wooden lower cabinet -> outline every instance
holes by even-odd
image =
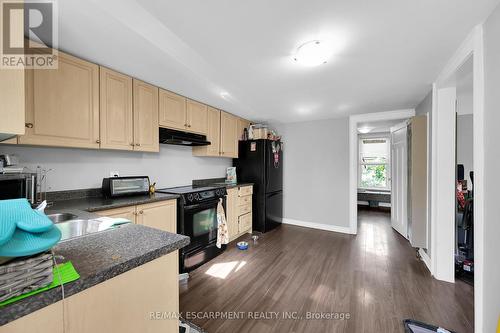
[[[140,205],[120,208],[96,212],[100,216],[125,218],[135,223],[173,233],[176,233],[177,219],[177,200],[168,200],[166,201],[162,201]]]
[[[253,186],[241,186],[243,187],[238,187],[227,189],[226,206],[226,216],[230,241],[234,240],[246,233],[252,233],[252,200]]]
[[[175,316],[167,319],[163,314],[177,314],[179,310],[178,263],[178,251],[168,254],[67,298],[8,324],[0,327],[0,333],[63,333],[101,333],[115,332],[126,333],[147,332],[154,333],[158,332],[173,333],[179,331],[179,324]],[[154,317],[154,313],[161,313],[162,318]]]
[[[101,211],[96,212],[97,215],[108,217],[120,218],[124,218],[129,220],[133,222],[133,223],[137,223],[136,220],[136,207],[134,206],[130,206],[128,207],[118,208],[109,210]]]
[[[63,305],[62,300],[58,302],[50,305],[21,318],[0,327],[0,333],[64,333],[63,324],[64,319],[63,314]]]
[[[171,200],[167,201],[141,205],[136,206],[137,219],[137,223],[150,227],[173,233],[176,233],[176,211],[177,207],[176,204],[176,200]]]

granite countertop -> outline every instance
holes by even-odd
[[[179,249],[189,244],[189,237],[170,233],[140,225],[128,224],[111,230],[105,231],[59,243],[54,249],[54,254],[63,256],[64,260],[58,259],[59,262],[71,260],[75,268],[80,275],[79,279],[64,285],[65,298],[73,295],[162,256]],[[51,304],[58,302],[62,299],[61,288],[57,287],[0,308],[0,325],[4,325],[12,321],[22,317]]]
[[[220,186],[224,186],[228,189],[237,187],[246,186],[252,186],[255,184],[251,183],[241,182],[237,182],[236,184],[220,183],[212,183],[212,185]]]
[[[131,196],[116,198],[106,198],[101,196],[97,196],[78,198],[63,200],[59,199],[53,200],[53,205],[47,208],[47,212],[52,213],[60,212],[62,210],[78,210],[90,212],[94,212],[111,209],[137,205],[179,198],[179,195],[172,194],[154,193],[156,194],[146,195]]]
[[[211,178],[207,179],[203,179],[193,180],[192,185],[195,186],[225,186],[227,189],[236,187],[245,186],[253,186],[254,184],[255,183],[243,182],[238,182],[234,184],[229,184],[225,182],[225,178]]]

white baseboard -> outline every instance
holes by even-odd
[[[422,259],[422,260],[425,264],[430,273],[433,275],[433,273],[431,269],[431,260],[427,253],[421,248],[419,248],[419,253]]]
[[[303,227],[316,229],[335,232],[348,234],[352,234],[350,227],[344,227],[332,225],[328,225],[319,223],[309,222],[292,219],[287,218],[283,218],[282,223],[292,225]]]

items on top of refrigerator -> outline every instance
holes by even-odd
[[[247,135],[249,140],[266,139],[272,140],[275,141],[280,139],[276,131],[269,128],[268,125],[264,124],[254,124],[249,127]]]

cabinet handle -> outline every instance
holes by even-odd
[[[98,138],[96,141],[97,144],[100,144],[101,142]]]
[[[28,128],[33,128],[33,124],[31,123],[25,123],[25,127]]]
[[[191,126],[192,125],[188,125],[189,129]]]
[[[186,123],[183,125],[186,127],[188,127],[188,124]]]
[[[131,144],[130,142],[130,146],[134,146],[134,145],[133,141]]]
[[[144,212],[142,209],[139,213],[142,215]]]
[[[141,144],[139,143],[134,144],[137,146],[141,146]]]

